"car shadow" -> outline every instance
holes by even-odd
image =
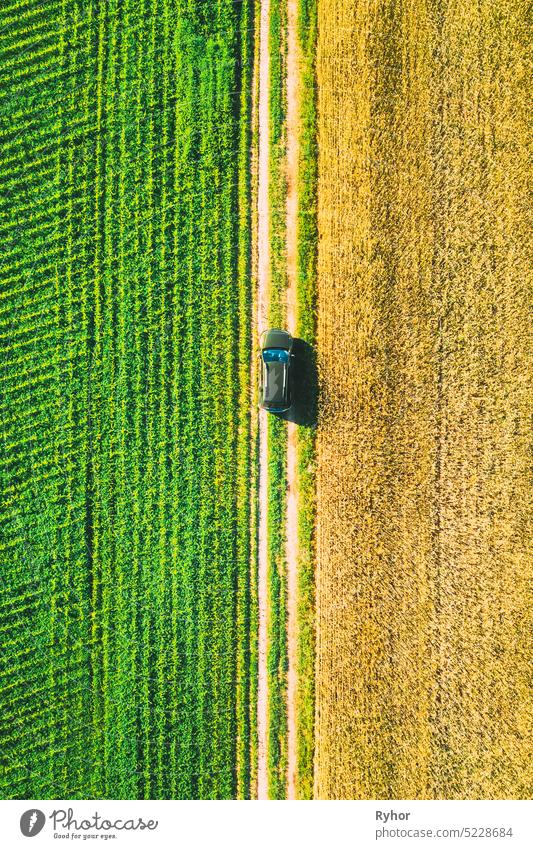
[[[302,339],[294,337],[292,352],[294,356],[292,364],[292,394],[293,402],[291,408],[284,413],[278,414],[279,418],[296,423],[301,426],[312,428],[316,427],[318,411],[318,377],[315,351],[311,345]]]

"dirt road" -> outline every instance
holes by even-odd
[[[266,414],[260,411],[259,420],[259,510],[258,533],[258,596],[259,618],[258,653],[258,694],[257,717],[258,739],[258,766],[257,793],[258,799],[268,799],[267,762],[268,697],[267,676],[267,624],[268,584],[267,580],[268,564],[267,531],[267,481],[268,455]],[[258,176],[258,276],[257,311],[257,330],[260,335],[267,326],[270,268],[269,229],[268,165],[269,161],[269,114],[268,103],[269,81],[269,52],[268,48],[270,0],[261,0],[260,20],[259,95],[259,153]]]
[[[287,571],[288,657],[287,700],[288,722],[288,757],[287,796],[292,800],[296,795],[297,746],[296,741],[297,638],[298,499],[297,494],[297,425],[288,421],[287,460],[286,564]],[[258,799],[268,799],[267,753],[268,749],[268,684],[267,679],[268,613],[267,483],[268,451],[266,413],[259,414],[259,525],[258,558],[259,648],[258,692]],[[259,334],[268,326],[270,264],[269,225],[270,212],[268,191],[269,173],[269,53],[268,49],[270,0],[261,0],[259,50],[259,147],[258,188],[258,265],[257,330]],[[297,310],[297,194],[298,140],[298,81],[297,0],[288,0],[287,107],[287,194],[286,217],[287,280],[286,321],[287,329],[294,335],[296,331]]]

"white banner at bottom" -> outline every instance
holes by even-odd
[[[33,848],[86,846],[126,849],[137,847],[185,847],[193,849],[336,849],[349,849],[418,847],[422,849],[527,849],[533,847],[533,803],[524,801],[375,801],[255,802],[233,801],[112,801],[18,800],[0,802],[2,828],[0,846],[6,849],[22,846]]]

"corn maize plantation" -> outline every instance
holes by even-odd
[[[251,795],[254,768],[255,602],[250,576],[249,285],[250,239],[249,160],[252,28],[250,0],[190,4],[179,0],[65,0],[55,3],[5,0],[0,13],[1,255],[0,312],[1,514],[1,791],[4,798],[221,798]]]

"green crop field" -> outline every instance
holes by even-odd
[[[179,0],[64,0],[54,3],[5,1],[0,14],[0,389],[1,425],[0,488],[1,628],[0,705],[1,792],[4,798],[221,798],[251,795],[255,746],[256,613],[250,566],[250,200],[249,165],[253,15],[250,0],[189,3]]]

